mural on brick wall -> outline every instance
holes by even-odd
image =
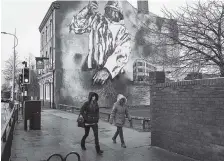
[[[105,12],[103,15],[97,11],[98,7],[97,1],[91,1],[88,5],[81,10],[78,14],[74,16],[70,25],[69,26],[69,31],[78,34],[89,33],[88,54],[82,66],[82,71],[97,70],[93,77],[93,83],[103,84],[109,79],[114,79],[117,75],[122,73],[124,67],[128,61],[129,56],[131,51],[131,47],[130,40],[131,40],[130,35],[125,25],[121,22],[124,18],[122,11],[117,1],[108,1],[104,8]]]
[[[133,106],[138,105],[149,105],[149,85],[136,85],[133,81],[133,74],[135,65],[142,65],[142,72],[147,74],[149,68],[147,62],[145,54],[138,52],[138,45],[135,40],[137,31],[136,22],[134,26],[131,19],[137,14],[133,11],[133,7],[126,1],[74,1],[65,3],[61,2],[59,14],[56,14],[57,19],[56,24],[61,24],[56,27],[56,33],[59,29],[58,37],[60,38],[60,47],[61,53],[60,58],[62,71],[61,76],[61,82],[59,103],[79,105],[85,101],[90,91],[94,91],[98,93],[100,97],[99,102],[100,106],[111,106],[116,100],[116,96],[120,93],[124,95],[128,98],[128,104]],[[135,62],[140,59],[145,61]]]

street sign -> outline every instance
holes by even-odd
[[[44,69],[44,59],[41,57],[36,57],[36,69]]]

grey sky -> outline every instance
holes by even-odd
[[[1,11],[1,31],[9,32],[14,33],[16,27],[16,34],[19,40],[19,43],[16,49],[18,52],[22,61],[30,52],[35,56],[39,56],[40,52],[40,37],[38,28],[50,5],[53,0],[2,0]],[[169,9],[175,10],[186,2],[185,0],[149,0],[149,10],[157,15],[162,16],[161,9],[164,6]],[[8,59],[10,55],[13,51],[12,46],[13,48],[13,37],[8,35],[1,34],[1,67],[4,68],[4,61]],[[137,0],[128,0],[133,6],[137,7]],[[188,3],[191,3],[198,0],[187,0]]]

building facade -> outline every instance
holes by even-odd
[[[138,59],[134,62],[133,67],[133,81],[137,83],[149,83],[150,76],[149,73],[151,72],[155,72],[157,70],[155,66],[149,63],[149,61],[145,59]]]
[[[56,60],[55,53],[55,11],[58,7],[57,3],[52,3],[47,12],[39,27],[40,37],[40,57],[42,57],[46,58],[44,61],[44,69],[39,69],[38,72],[38,77],[40,89],[40,100],[42,100],[43,105],[49,107],[53,108],[55,104],[54,98],[55,82],[54,75],[55,77],[55,58]]]
[[[149,106],[149,85],[136,85],[134,81],[146,81],[149,77],[147,72],[156,70],[155,66],[151,63],[147,51],[143,50],[142,45],[138,43],[139,27],[138,29],[139,15],[151,19],[152,13],[148,12],[143,4],[147,4],[147,1],[143,3],[139,3],[138,9],[135,8],[126,1],[114,1],[110,2],[104,1],[98,1],[98,8],[95,12],[91,12],[87,6],[92,3],[97,3],[90,1],[57,1],[52,3],[48,11],[40,25],[39,29],[41,37],[41,42],[40,57],[50,58],[45,61],[45,69],[39,71],[40,97],[44,104],[54,108],[60,108],[60,104],[65,104],[79,107],[87,100],[89,91],[93,91],[98,93],[100,98],[99,101],[100,106],[112,106],[116,99],[117,94],[123,94],[128,97],[130,106],[143,105]],[[109,14],[108,10],[115,8],[119,13],[119,22],[115,22],[107,19],[105,14]],[[103,72],[107,77],[103,77]]]

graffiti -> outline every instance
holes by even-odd
[[[96,73],[92,77],[93,84],[99,84],[103,85],[108,79],[114,79],[118,75],[124,72],[124,66],[127,64],[129,56],[131,52],[131,47],[130,43],[131,39],[127,29],[121,22],[124,18],[122,11],[117,1],[108,1],[104,8],[105,10],[104,15],[102,15],[97,11],[98,7],[98,1],[90,1],[88,5],[83,8],[78,14],[74,16],[69,27],[69,32],[71,33],[80,34],[89,33],[89,46],[88,53],[82,66],[82,71],[86,71],[96,69]]]

